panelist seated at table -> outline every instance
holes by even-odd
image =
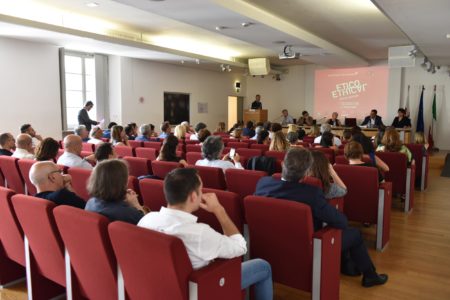
[[[314,124],[314,120],[313,119],[309,114],[307,111],[303,111],[302,114],[302,116],[298,118],[297,125],[304,126],[302,125],[308,126],[312,126]]]
[[[258,109],[258,110],[262,109],[262,107],[261,98],[259,94],[255,96],[255,101],[253,101],[251,105],[251,109]]]
[[[376,128],[383,127],[384,125],[381,117],[377,115],[377,111],[376,109],[372,109],[369,116],[366,116],[364,120],[361,125],[362,126],[366,126],[369,128]]]
[[[342,125],[339,119],[338,118],[338,114],[337,112],[333,112],[332,115],[331,119],[328,119],[327,123],[331,125],[332,126],[339,127],[343,126]]]
[[[399,128],[410,128],[411,126],[411,121],[406,115],[406,110],[402,108],[399,108],[398,111],[398,116],[396,117],[395,118],[392,124],[392,127]]]

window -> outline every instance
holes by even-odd
[[[64,129],[68,130],[72,129],[78,125],[78,113],[83,107],[85,102],[89,100],[94,103],[94,107],[89,112],[90,118],[96,120],[96,89],[95,66],[95,59],[93,55],[81,53],[64,52],[64,80],[63,111]]]

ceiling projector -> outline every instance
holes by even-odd
[[[290,45],[286,45],[283,50],[278,56],[280,60],[293,59],[298,59],[300,58],[301,54],[292,50],[292,46]]]

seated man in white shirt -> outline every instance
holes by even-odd
[[[331,125],[327,123],[321,124],[320,131],[322,135],[324,132],[331,132]],[[334,144],[337,148],[338,147],[343,144],[342,143],[340,139],[338,137],[334,136],[333,138]],[[322,136],[319,136],[315,138],[314,141],[315,144],[320,144]]]
[[[198,140],[198,132],[203,129],[207,128],[207,125],[204,123],[201,122],[197,123],[194,129],[195,130],[195,134],[193,134],[190,136],[190,140]]]
[[[103,135],[103,131],[100,126],[93,126],[91,130],[89,136],[90,134],[90,139],[87,141],[88,143],[97,145],[103,143],[104,143],[102,139]]]
[[[21,159],[34,159],[35,157],[33,147],[32,137],[28,134],[19,134],[16,139],[16,149],[12,155],[12,157],[18,158]]]
[[[199,269],[207,265],[216,258],[228,259],[241,256],[247,252],[246,241],[229,217],[214,193],[202,194],[202,182],[196,170],[192,168],[181,168],[171,171],[164,179],[164,193],[168,204],[167,208],[163,207],[159,212],[152,212],[146,215],[139,221],[138,226],[161,232],[178,237],[183,241],[194,269]],[[242,290],[254,284],[255,290],[255,296],[257,300],[273,299],[271,267],[269,263],[261,259],[253,259],[242,263],[242,277],[241,284]],[[203,209],[215,215],[220,223],[224,234],[218,233],[207,224],[197,223],[197,217],[191,214],[199,209]]]
[[[281,120],[281,124],[282,126],[286,126],[290,124],[294,124],[293,119],[293,117],[288,114],[288,110],[287,109],[283,109],[282,111]]]
[[[201,166],[205,166],[221,168],[225,171],[226,169],[231,168],[244,169],[240,162],[240,157],[236,152],[234,157],[230,158],[229,153],[222,157],[224,146],[221,136],[210,136],[202,143],[202,155],[204,159],[196,161],[196,165]]]
[[[84,158],[81,157],[82,145],[82,141],[81,137],[73,134],[69,134],[64,139],[64,152],[58,160],[57,163],[59,165],[63,165],[69,167],[75,167],[87,169],[92,170],[93,166],[87,161],[95,161],[94,153],[91,155]]]

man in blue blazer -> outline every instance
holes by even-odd
[[[370,287],[376,285],[381,285],[387,282],[388,276],[384,274],[377,274],[362,238],[361,233],[358,229],[349,227],[346,216],[328,204],[321,189],[317,187],[298,182],[305,177],[313,162],[312,154],[307,150],[299,148],[293,148],[287,153],[283,162],[282,176],[282,180],[278,180],[271,177],[263,177],[257,184],[255,195],[283,199],[300,202],[310,206],[311,208],[314,225],[316,231],[322,228],[322,223],[325,222],[330,226],[335,228],[342,229],[342,249],[341,272],[346,275],[353,276],[358,276],[363,274],[362,285],[365,287]]]
[[[377,111],[376,109],[372,109],[370,115],[365,117],[364,121],[362,122],[361,126],[363,126],[367,125],[368,128],[377,128],[384,127],[384,125],[381,117],[377,115]]]

